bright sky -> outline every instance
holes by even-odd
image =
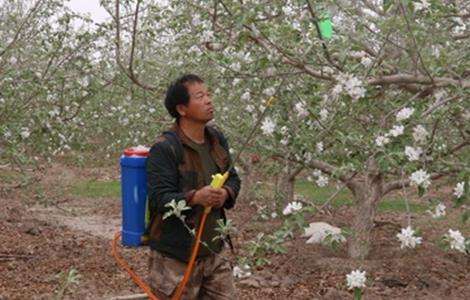
[[[100,23],[104,21],[106,19],[110,17],[108,13],[100,6],[99,1],[100,0],[71,0],[65,3],[74,11],[78,13],[89,13],[91,17],[95,23]]]

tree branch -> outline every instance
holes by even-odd
[[[343,71],[343,68],[337,64],[337,63],[332,60],[325,42],[322,35],[318,24],[318,20],[311,4],[309,0],[306,0],[307,6],[310,13],[313,19],[314,24],[318,35],[321,41],[323,50],[326,58],[328,62],[329,62],[336,68],[340,71]]]
[[[406,23],[407,27],[407,29],[410,35],[413,42],[414,47],[412,49],[416,52],[421,63],[422,67],[427,75],[430,79],[433,84],[434,82],[433,78],[431,75],[426,66],[422,57],[415,37],[412,31],[410,23],[408,18],[406,14],[405,8],[401,0],[399,2],[399,6]]]
[[[407,187],[409,187],[411,183],[411,179],[405,179],[401,180],[398,180],[392,181],[384,185],[382,196],[382,197],[394,190],[401,189]],[[437,173],[432,173],[430,176],[430,180],[434,180],[453,174],[458,171],[451,171],[453,172]]]
[[[21,32],[23,31],[24,27],[29,20],[35,13],[40,6],[40,5],[43,0],[38,0],[30,10],[25,18],[21,24],[18,28],[12,40],[0,53],[0,57],[4,55],[16,42],[18,39]]]
[[[372,85],[407,84],[413,84],[430,85],[434,84],[437,86],[447,86],[451,85],[459,87],[468,88],[470,87],[470,80],[457,80],[452,78],[446,77],[434,77],[432,82],[429,77],[421,75],[414,75],[399,73],[397,74],[381,76],[374,78],[368,80],[368,84]]]
[[[114,17],[116,24],[116,63],[128,78],[135,84],[145,90],[153,92],[157,90],[157,87],[151,86],[143,83],[138,79],[133,70],[133,60],[134,52],[136,41],[137,23],[138,17],[139,7],[141,0],[138,0],[136,6],[136,10],[134,14],[134,21],[133,25],[131,53],[129,65],[128,69],[125,68],[121,61],[121,55],[120,51],[121,47],[120,32],[120,20],[119,13],[120,9],[119,0],[116,0],[115,7],[115,17]]]

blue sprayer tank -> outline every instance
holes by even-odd
[[[149,152],[147,147],[134,147],[126,149],[120,159],[121,171],[121,184],[122,206],[122,244],[125,246],[138,247],[142,242],[141,238],[145,231],[146,223],[147,182],[146,165],[147,157]]]

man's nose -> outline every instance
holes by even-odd
[[[212,100],[210,95],[208,94],[206,94],[205,97],[205,103],[208,104],[212,104]]]

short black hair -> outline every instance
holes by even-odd
[[[170,115],[178,120],[180,116],[175,107],[180,104],[186,105],[189,103],[190,97],[189,92],[188,94],[187,84],[196,83],[201,83],[205,82],[198,76],[193,74],[185,74],[177,79],[168,87],[165,98],[164,103],[167,110]]]

